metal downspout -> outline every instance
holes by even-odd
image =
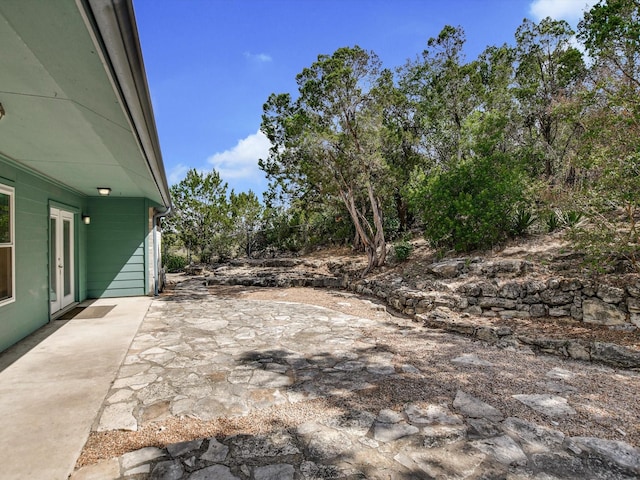
[[[168,216],[172,212],[172,207],[170,206],[163,212],[158,212],[153,215],[153,246],[154,278],[154,296],[159,296],[159,277],[158,258],[159,250],[157,230],[158,228],[158,219]]]

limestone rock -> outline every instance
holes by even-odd
[[[446,405],[429,405],[426,407],[421,407],[415,404],[409,404],[405,410],[405,412],[411,424],[418,425],[431,425],[435,424],[442,425],[461,425],[462,421],[460,417],[454,414],[448,409]]]
[[[452,406],[468,417],[475,418],[485,418],[491,421],[501,421],[504,417],[500,411],[494,407],[468,394],[461,390],[458,390]]]
[[[254,471],[254,480],[293,480],[295,471],[293,466],[288,464],[276,464],[274,465],[269,465],[261,467],[256,467]]]
[[[213,465],[196,471],[191,474],[187,479],[189,480],[240,480],[240,477],[233,475],[228,467],[221,465]]]
[[[565,292],[553,289],[549,289],[540,293],[540,297],[544,303],[550,306],[560,306],[569,304],[573,302],[574,298],[574,294],[571,292]]]
[[[420,429],[414,426],[403,423],[376,423],[374,430],[374,439],[381,442],[391,442],[406,436],[418,433]]]
[[[471,442],[474,447],[486,454],[492,457],[499,462],[505,465],[524,465],[527,461],[526,455],[513,439],[506,435],[487,439],[478,440]]]
[[[157,464],[154,467],[149,478],[152,480],[180,480],[184,474],[184,470],[182,466],[179,461],[165,461]]]
[[[400,463],[407,464],[411,461],[421,470],[427,474],[427,478],[449,479],[482,478],[506,478],[504,475],[500,476],[490,477],[477,473],[482,470],[481,465],[487,456],[477,450],[466,448],[459,442],[440,448],[430,448],[413,451],[407,453],[406,461]],[[424,478],[413,466],[408,467],[415,472],[413,475],[399,476],[390,476],[386,478]],[[396,455],[396,461],[400,462],[402,455]]]
[[[567,347],[567,352],[571,358],[573,358],[577,360],[590,361],[591,357],[589,351],[586,346],[579,341],[569,340]]]
[[[633,297],[640,297],[640,281],[636,283],[627,285],[627,292]]]
[[[216,438],[213,437],[209,439],[209,443],[207,451],[201,456],[202,460],[213,462],[222,462],[226,458],[229,451],[229,447],[217,441]]]
[[[384,409],[380,411],[376,421],[380,423],[398,423],[404,420],[404,418],[402,414],[393,410],[389,409]]]
[[[591,356],[592,360],[601,361],[611,365],[615,365],[630,368],[636,368],[640,367],[640,352],[631,350],[615,344],[600,342],[593,342],[591,350]]]
[[[108,460],[102,461],[96,464],[85,466],[76,471],[71,475],[70,480],[96,480],[115,479],[120,477],[120,466],[117,458],[113,458]]]
[[[158,448],[154,447],[147,447],[122,455],[121,460],[122,469],[127,470],[133,467],[156,459],[160,457],[164,456],[164,452]]]
[[[464,267],[464,261],[456,260],[450,260],[433,264],[428,268],[432,273],[443,278],[453,278],[458,276]]]
[[[514,282],[510,282],[503,285],[500,289],[498,294],[502,297],[509,299],[516,299],[520,297],[522,293],[522,286],[519,284]]]
[[[537,394],[523,395],[513,395],[511,396],[526,405],[543,414],[553,418],[576,414],[576,412],[573,408],[569,406],[566,399],[562,397],[546,394]]]
[[[526,291],[528,295],[533,295],[543,291],[547,289],[546,283],[536,280],[530,280],[525,282],[522,286]]]
[[[640,299],[632,297],[628,297],[627,300],[627,306],[628,310],[630,313],[635,314],[640,313]]]
[[[138,427],[137,421],[132,412],[137,405],[137,402],[122,402],[109,405],[106,406],[101,416],[97,431],[124,430],[137,431]]]
[[[509,417],[502,424],[504,432],[519,440],[526,453],[531,454],[553,451],[562,445],[565,436],[562,432],[545,427],[514,417]]]
[[[626,323],[626,314],[614,306],[597,299],[588,299],[583,301],[582,307],[583,311],[583,321],[587,323],[591,323],[603,325],[621,325]]]
[[[352,444],[348,436],[341,432],[330,428],[325,427],[316,431],[311,437],[308,444],[309,451],[313,458],[319,458],[325,460],[329,460],[343,454],[350,449]]]
[[[592,437],[571,437],[571,441],[580,448],[597,454],[622,467],[629,469],[635,473],[640,475],[640,450],[625,442],[620,441],[608,440]]]
[[[615,304],[621,302],[623,298],[625,293],[624,289],[608,285],[600,285],[597,290],[596,294],[598,298],[602,299],[605,303]]]
[[[192,450],[197,450],[202,445],[202,440],[195,440],[191,441],[187,441],[173,444],[167,446],[167,450],[171,456],[175,458],[188,452]]]
[[[532,304],[529,311],[531,317],[542,317],[546,316],[547,312],[547,309],[545,305],[541,303],[537,303],[539,304]]]
[[[289,434],[282,432],[279,433],[275,432],[267,436],[258,435],[254,436],[242,435],[237,435],[231,439],[231,444],[236,456],[241,458],[262,457],[274,457],[282,455],[291,455],[300,453],[300,451],[295,445],[293,439]]]
[[[464,354],[451,360],[452,363],[472,365],[479,366],[486,366],[490,367],[495,365],[488,361],[480,359],[477,355],[473,354]]]
[[[367,411],[350,410],[337,417],[332,417],[322,422],[327,426],[342,431],[350,435],[361,437],[365,436],[375,421],[375,416]]]

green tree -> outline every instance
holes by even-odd
[[[358,242],[362,244],[368,258],[368,265],[363,276],[373,268],[385,264],[386,246],[380,191],[384,188],[386,167],[380,153],[380,130],[382,115],[371,94],[371,89],[379,77],[380,63],[377,55],[357,47],[341,48],[331,55],[319,55],[317,61],[297,75],[298,97],[294,102],[289,94],[271,95],[265,104],[261,128],[273,145],[268,159],[260,161],[260,166],[271,180],[289,191],[296,187],[298,198],[313,192],[319,196],[342,201],[354,225]]]
[[[376,101],[381,109],[383,119],[381,127],[381,152],[388,169],[390,180],[388,187],[393,198],[398,227],[401,232],[407,231],[413,221],[409,206],[406,188],[415,169],[423,165],[425,158],[421,151],[423,131],[421,118],[417,113],[417,105],[403,89],[401,85],[396,85],[393,73],[385,69],[380,76],[373,92]]]
[[[484,155],[500,152],[516,155],[521,139],[519,135],[519,117],[512,89],[515,72],[515,50],[505,45],[499,47],[493,46],[487,47],[472,64],[474,71],[473,80],[478,106],[469,116],[465,126],[465,150],[471,154],[478,152],[479,146]]]
[[[242,248],[246,254],[247,258],[251,258],[255,246],[257,233],[261,227],[261,221],[263,213],[263,207],[258,198],[253,191],[243,192],[237,194],[232,190],[229,200],[230,204],[231,219],[233,223],[236,241]]]
[[[452,162],[460,161],[463,157],[462,139],[464,123],[467,116],[476,109],[478,101],[475,95],[473,80],[473,66],[465,62],[463,50],[466,39],[462,28],[446,25],[437,37],[430,38],[427,43],[428,48],[422,53],[422,58],[405,66],[401,72],[400,87],[416,106],[416,118],[422,122],[419,133],[423,136],[422,147],[425,154],[431,159],[431,163],[445,166]]]
[[[201,262],[209,262],[213,253],[227,255],[228,244],[227,240],[229,229],[229,207],[226,194],[227,184],[223,182],[217,171],[202,173],[192,168],[182,181],[170,188],[174,207],[174,214],[167,220],[169,229],[175,232],[184,245],[188,252],[189,261],[192,251],[199,257]]]
[[[624,95],[628,102],[637,106],[640,101],[637,94],[640,89],[640,2],[636,0],[602,0],[586,13],[584,19],[579,25],[579,37],[584,43],[589,53],[596,63],[596,68],[602,75],[616,80],[614,88]],[[609,91],[606,85],[601,83],[600,87]]]
[[[523,123],[523,139],[527,147],[533,173],[543,173],[547,179],[552,179],[565,164],[567,156],[580,131],[580,125],[571,118],[563,107],[564,103],[575,95],[586,72],[582,55],[579,50],[570,44],[574,33],[567,22],[554,20],[548,17],[536,24],[526,18],[516,32],[517,68],[515,78],[516,85],[515,94],[520,106]],[[539,163],[543,164],[541,169]]]
[[[583,96],[585,115],[583,123],[585,131],[581,152],[582,167],[586,169],[584,196],[585,206],[597,226],[587,226],[574,232],[579,245],[597,258],[604,256],[621,256],[629,260],[636,270],[640,270],[640,235],[636,226],[638,213],[640,209],[640,166],[640,2],[636,0],[608,0],[597,3],[585,16],[579,27],[579,37],[584,43],[593,63],[590,73],[588,87]]]

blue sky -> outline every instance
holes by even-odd
[[[566,19],[575,27],[586,6],[594,4],[596,0],[133,0],[147,76],[166,170],[170,185],[179,182],[190,167],[209,172],[214,167],[236,192],[251,190],[259,194],[267,188],[267,182],[257,165],[258,158],[266,158],[269,143],[259,131],[263,104],[271,93],[296,92],[295,76],[304,68],[311,65],[319,54],[330,54],[340,47],[358,45],[377,54],[388,69],[400,66],[421,53],[430,37],[436,36],[445,25],[462,26],[467,38],[465,53],[470,61],[489,45],[513,44],[515,31],[525,17],[537,21],[547,16]]]

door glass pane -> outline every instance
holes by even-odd
[[[0,301],[8,299],[12,297],[12,247],[0,247]]]
[[[63,261],[64,269],[64,296],[70,295],[71,291],[71,223],[67,220],[63,220],[63,247],[64,263]]]
[[[50,273],[50,301],[53,302],[57,301],[58,266],[56,251],[57,253],[57,241],[56,243],[57,235],[57,220],[54,218],[50,218],[50,250],[49,248],[50,256],[49,261]]]
[[[10,195],[2,193],[0,193],[0,243],[11,243],[10,224],[11,226],[10,217]]]

